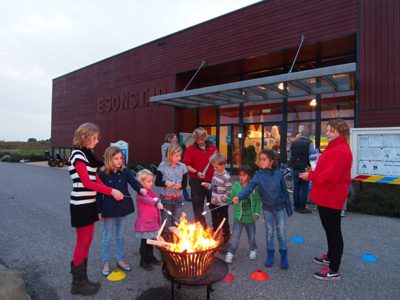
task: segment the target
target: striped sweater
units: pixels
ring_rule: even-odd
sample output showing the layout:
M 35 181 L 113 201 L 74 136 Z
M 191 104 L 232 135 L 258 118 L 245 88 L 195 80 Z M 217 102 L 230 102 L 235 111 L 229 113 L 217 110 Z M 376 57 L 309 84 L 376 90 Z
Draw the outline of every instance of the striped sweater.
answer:
M 96 195 L 98 191 L 108 195 L 111 194 L 112 189 L 105 186 L 98 177 L 97 172 L 97 168 L 88 158 L 82 150 L 74 149 L 72 152 L 68 162 L 68 168 L 71 179 L 73 183 L 73 188 L 70 197 L 70 203 L 71 223 L 72 227 L 81 227 L 89 225 L 97 221 L 98 219 L 98 215 L 96 203 Z
M 218 205 L 224 204 L 223 199 L 225 199 L 225 202 L 230 195 L 232 186 L 232 181 L 230 176 L 228 172 L 225 171 L 222 175 L 216 172 L 214 172 L 211 182 L 212 199 L 213 198 L 217 199 L 215 204 Z

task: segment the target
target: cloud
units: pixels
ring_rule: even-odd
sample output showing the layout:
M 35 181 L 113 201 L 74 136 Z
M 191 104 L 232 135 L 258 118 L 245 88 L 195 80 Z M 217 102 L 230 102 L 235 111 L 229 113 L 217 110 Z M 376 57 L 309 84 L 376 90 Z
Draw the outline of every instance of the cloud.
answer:
M 73 32 L 73 21 L 64 15 L 57 13 L 54 15 L 46 16 L 35 14 L 31 14 L 20 19 L 15 25 L 15 32 L 25 34 L 25 33 L 32 34 L 44 33 L 53 34 L 58 34 L 61 32 L 65 35 Z

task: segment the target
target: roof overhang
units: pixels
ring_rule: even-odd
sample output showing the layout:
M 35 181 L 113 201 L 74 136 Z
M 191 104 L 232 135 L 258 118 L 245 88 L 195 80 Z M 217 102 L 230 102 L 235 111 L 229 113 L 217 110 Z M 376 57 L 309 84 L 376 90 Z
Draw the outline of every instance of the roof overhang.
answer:
M 276 99 L 298 97 L 310 96 L 322 94 L 351 91 L 355 89 L 355 81 L 356 63 L 345 64 L 278 75 L 224 84 L 195 89 L 155 96 L 150 97 L 150 102 L 175 106 L 185 108 L 198 108 L 212 106 L 217 106 Z

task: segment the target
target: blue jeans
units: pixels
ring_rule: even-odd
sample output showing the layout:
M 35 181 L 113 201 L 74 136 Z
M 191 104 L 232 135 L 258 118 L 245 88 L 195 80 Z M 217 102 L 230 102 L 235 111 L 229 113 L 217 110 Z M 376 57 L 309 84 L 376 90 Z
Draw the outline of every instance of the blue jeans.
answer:
M 102 253 L 103 263 L 110 263 L 111 258 L 110 257 L 110 249 L 113 232 L 115 227 L 116 240 L 115 255 L 117 262 L 123 261 L 124 251 L 124 237 L 127 218 L 125 215 L 124 217 L 110 218 L 104 218 L 103 225 Z
M 183 208 L 182 209 L 183 200 L 182 198 L 176 199 L 166 199 L 162 197 L 161 198 L 161 202 L 163 205 L 165 209 L 161 210 L 161 214 L 162 220 L 167 219 L 166 227 L 165 228 L 163 232 L 168 231 L 168 227 L 173 226 L 175 226 L 175 222 L 179 222 Z M 171 211 L 172 215 L 172 216 L 168 215 L 165 210 Z
M 277 235 L 279 243 L 279 250 L 287 250 L 286 233 L 286 223 L 287 213 L 285 208 L 272 212 L 263 209 L 263 213 L 265 222 L 266 230 L 266 242 L 267 250 L 275 250 L 274 241 L 275 228 L 276 226 Z
M 309 182 L 303 180 L 299 178 L 300 171 L 294 170 L 292 171 L 293 177 L 293 182 L 294 186 L 293 193 L 293 200 L 294 208 L 298 210 L 304 210 L 306 207 L 307 197 L 308 199 Z
M 246 229 L 250 250 L 255 250 L 257 249 L 256 240 L 255 235 L 256 237 L 256 227 L 255 222 L 251 223 L 238 223 L 234 222 L 233 227 L 232 234 L 229 243 L 228 252 L 235 254 L 239 244 L 241 235 L 243 228 L 245 228 Z

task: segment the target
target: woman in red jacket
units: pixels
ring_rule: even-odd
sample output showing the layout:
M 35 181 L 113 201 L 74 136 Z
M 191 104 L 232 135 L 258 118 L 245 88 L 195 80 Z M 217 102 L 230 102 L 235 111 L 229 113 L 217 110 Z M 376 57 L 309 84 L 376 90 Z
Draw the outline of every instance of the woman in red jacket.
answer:
M 313 274 L 314 278 L 322 280 L 335 280 L 340 279 L 339 268 L 343 251 L 343 239 L 341 231 L 341 210 L 346 199 L 351 181 L 351 177 L 352 155 L 347 140 L 349 133 L 349 126 L 343 119 L 335 119 L 328 122 L 326 130 L 326 134 L 329 144 L 319 159 L 315 171 L 308 170 L 298 176 L 303 180 L 312 180 L 312 186 L 310 194 L 310 198 L 318 207 L 320 217 L 322 225 L 326 233 L 328 245 L 328 252 L 320 257 L 316 257 L 312 260 L 318 264 L 325 266 L 322 270 Z

